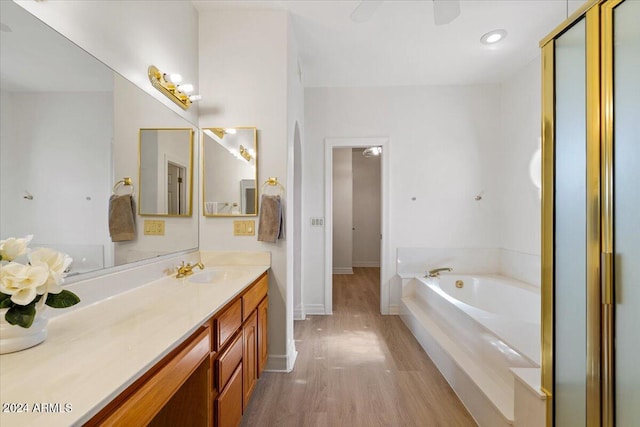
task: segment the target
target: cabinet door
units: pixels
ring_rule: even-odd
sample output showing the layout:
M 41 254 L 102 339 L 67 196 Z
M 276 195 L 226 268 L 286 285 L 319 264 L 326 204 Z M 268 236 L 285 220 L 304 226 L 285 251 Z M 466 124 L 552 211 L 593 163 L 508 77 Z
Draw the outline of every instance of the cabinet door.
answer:
M 243 350 L 243 363 L 244 367 L 243 374 L 243 408 L 247 407 L 258 377 L 257 368 L 257 349 L 258 335 L 257 330 L 258 326 L 257 319 L 257 311 L 254 311 L 243 325 L 243 339 L 244 343 Z
M 267 363 L 268 355 L 268 339 L 267 335 L 268 325 L 268 296 L 258 305 L 258 346 L 257 350 L 258 358 L 258 376 L 259 378 Z
M 243 367 L 242 362 L 237 368 L 226 386 L 220 394 L 216 402 L 216 427 L 235 427 L 240 424 L 242 417 L 242 404 L 243 396 L 242 391 Z

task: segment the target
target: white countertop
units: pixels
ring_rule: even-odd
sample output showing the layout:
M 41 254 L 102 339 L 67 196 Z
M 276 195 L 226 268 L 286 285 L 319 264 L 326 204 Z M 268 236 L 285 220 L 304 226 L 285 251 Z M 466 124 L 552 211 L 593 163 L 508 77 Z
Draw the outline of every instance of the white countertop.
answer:
M 51 319 L 48 326 L 48 337 L 42 344 L 27 350 L 0 356 L 0 426 L 62 426 L 79 425 L 87 421 L 108 403 L 188 337 L 201 325 L 269 268 L 269 265 L 253 266 L 218 266 L 211 269 L 242 270 L 242 274 L 234 274 L 222 284 L 192 284 L 188 279 L 162 278 L 91 305 Z M 5 412 L 10 404 L 28 404 L 29 413 Z M 60 404 L 53 412 L 33 412 L 37 408 L 34 404 Z M 83 299 L 82 292 L 74 290 Z

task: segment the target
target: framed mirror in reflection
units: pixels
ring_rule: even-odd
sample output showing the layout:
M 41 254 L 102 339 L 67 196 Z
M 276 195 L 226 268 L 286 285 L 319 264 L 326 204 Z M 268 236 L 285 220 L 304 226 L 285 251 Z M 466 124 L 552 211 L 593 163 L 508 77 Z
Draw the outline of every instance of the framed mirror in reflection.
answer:
M 192 216 L 192 200 L 193 128 L 177 128 L 175 129 L 140 129 L 139 136 L 139 214 L 143 216 Z
M 191 217 L 165 218 L 164 236 L 145 236 L 143 218 L 136 215 L 133 239 L 115 243 L 109 233 L 109 200 L 115 183 L 126 177 L 138 177 L 138 141 L 140 129 L 182 128 L 184 135 L 192 134 L 197 128 L 162 103 L 118 74 L 13 2 L 0 1 L 3 28 L 0 51 L 0 239 L 35 235 L 30 247 L 47 246 L 69 254 L 74 259 L 68 276 L 99 275 L 98 271 L 172 253 L 196 249 L 198 245 L 198 219 Z M 191 146 L 187 142 L 182 154 L 191 156 Z M 121 185 L 115 192 L 127 193 L 130 189 Z M 191 190 L 187 190 L 188 197 L 182 206 L 189 207 Z M 140 183 L 134 178 L 133 186 L 138 190 Z
M 256 185 L 258 160 L 257 131 L 256 127 L 232 127 L 228 128 L 203 128 L 203 215 L 210 217 L 246 216 L 256 216 L 258 208 L 257 200 L 258 190 Z

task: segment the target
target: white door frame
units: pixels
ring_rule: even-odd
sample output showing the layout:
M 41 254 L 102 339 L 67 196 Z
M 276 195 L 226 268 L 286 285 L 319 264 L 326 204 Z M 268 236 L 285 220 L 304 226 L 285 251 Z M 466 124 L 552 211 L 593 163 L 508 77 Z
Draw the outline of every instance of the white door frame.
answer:
M 381 314 L 389 314 L 389 281 L 384 279 L 387 275 L 387 261 L 389 249 L 388 241 L 389 231 L 389 174 L 390 168 L 389 137 L 371 137 L 367 138 L 325 138 L 325 270 L 324 274 L 325 284 L 325 314 L 332 315 L 332 286 L 333 264 L 333 148 L 365 148 L 371 146 L 382 146 L 381 179 L 380 187 L 381 193 L 381 230 L 382 238 L 380 242 L 380 297 L 380 308 Z

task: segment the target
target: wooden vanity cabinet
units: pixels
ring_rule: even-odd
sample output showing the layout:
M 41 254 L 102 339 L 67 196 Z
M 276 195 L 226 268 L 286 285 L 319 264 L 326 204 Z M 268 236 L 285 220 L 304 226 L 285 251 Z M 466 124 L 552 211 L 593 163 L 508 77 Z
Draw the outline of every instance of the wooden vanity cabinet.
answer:
M 207 426 L 210 421 L 210 402 L 208 398 L 209 386 L 211 380 L 209 360 L 210 354 L 210 327 L 203 326 L 189 338 L 135 382 L 84 425 L 89 426 L 128 426 L 137 425 L 168 426 L 178 419 L 190 426 Z
M 267 358 L 267 340 L 268 276 L 266 272 L 238 296 L 228 303 L 186 340 L 110 403 L 89 421 L 85 426 L 145 426 L 234 427 L 238 426 Z
M 268 276 L 266 272 L 243 292 L 238 298 L 227 305 L 213 320 L 214 330 L 220 332 L 215 335 L 220 337 L 216 346 L 217 354 L 214 364 L 215 368 L 214 377 L 214 391 L 219 393 L 213 400 L 215 427 L 236 427 L 240 422 L 243 413 L 248 404 L 258 379 L 260 366 L 259 361 L 262 355 L 268 354 L 266 335 L 266 308 L 268 304 L 267 294 L 268 288 Z M 262 323 L 260 323 L 260 306 L 263 310 Z M 260 331 L 264 332 L 264 337 L 260 339 Z

